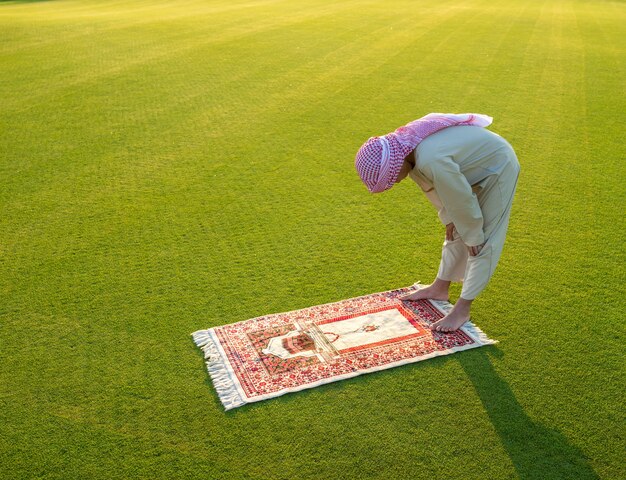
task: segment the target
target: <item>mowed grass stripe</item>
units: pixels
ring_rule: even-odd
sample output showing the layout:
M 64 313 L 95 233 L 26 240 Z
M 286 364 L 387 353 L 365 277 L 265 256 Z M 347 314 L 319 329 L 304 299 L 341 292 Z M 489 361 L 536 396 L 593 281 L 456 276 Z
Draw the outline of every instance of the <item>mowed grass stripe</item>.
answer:
M 211 43 L 223 44 L 232 41 L 239 41 L 258 33 L 288 26 L 293 27 L 317 17 L 334 15 L 343 10 L 350 8 L 350 4 L 338 3 L 331 6 L 327 4 L 323 7 L 315 6 L 305 13 L 300 6 L 292 6 L 293 10 L 288 13 L 282 8 L 280 14 L 263 16 L 261 21 L 257 15 L 252 13 L 243 18 L 248 21 L 241 24 L 241 19 L 229 22 L 234 25 L 232 29 L 220 30 L 221 26 L 218 22 L 215 34 L 207 36 L 207 26 L 201 23 L 193 29 L 187 28 L 190 24 L 186 22 L 181 30 L 171 37 L 159 38 L 161 28 L 152 33 L 148 27 L 149 37 L 138 51 L 134 33 L 130 35 L 126 50 L 119 51 L 119 35 L 99 41 L 93 45 L 72 44 L 71 56 L 67 57 L 67 48 L 62 45 L 54 46 L 53 51 L 48 53 L 51 57 L 62 61 L 70 59 L 79 71 L 75 72 L 69 71 L 63 64 L 53 63 L 54 67 L 64 73 L 58 78 L 48 78 L 26 85 L 23 91 L 14 96 L 15 103 L 9 102 L 5 108 L 9 111 L 30 108 L 42 101 L 52 101 L 51 93 L 61 96 L 66 95 L 68 90 L 75 92 L 77 87 L 82 89 L 84 84 L 93 84 L 127 71 L 160 61 L 167 62 L 172 58 Z M 30 67 L 35 66 L 34 74 L 40 77 L 41 73 L 29 57 L 24 57 L 25 62 L 17 62 L 14 75 L 23 75 Z M 174 31 L 166 21 L 161 29 L 166 32 Z M 29 83 L 29 78 L 19 77 L 23 83 Z M 84 61 L 92 58 L 96 63 L 89 64 Z M 93 55 L 93 48 L 100 52 L 98 56 Z M 160 19 L 149 25 L 162 23 Z M 108 42 L 110 50 L 105 48 Z M 83 54 L 78 53 L 82 47 Z
M 626 49 L 626 39 L 622 33 L 622 26 L 626 19 L 626 8 L 616 3 L 614 11 L 609 15 L 606 11 L 593 8 L 594 4 L 588 4 L 586 9 L 577 10 L 581 35 L 585 38 L 586 82 L 587 116 L 582 119 L 587 125 L 591 138 L 602 135 L 603 141 L 592 144 L 593 151 L 599 153 L 605 160 L 603 167 L 609 169 L 605 180 L 619 180 L 622 164 L 621 160 L 624 150 L 624 144 L 619 133 L 624 125 L 619 119 L 626 106 L 626 95 L 606 94 L 610 92 L 624 92 L 625 86 L 623 79 L 626 78 L 626 60 L 623 53 Z M 618 193 L 625 194 L 622 188 Z
M 64 28 L 63 42 L 75 41 L 96 34 L 115 33 L 145 25 L 184 21 L 180 24 L 189 24 L 204 23 L 206 29 L 206 21 L 213 21 L 215 15 L 226 14 L 222 24 L 240 23 L 243 17 L 240 13 L 251 9 L 258 18 L 258 10 L 266 11 L 268 7 L 285 2 L 283 0 L 260 2 L 246 2 L 210 5 L 205 2 L 191 2 L 185 5 L 166 3 L 159 6 L 153 4 L 141 9 L 134 8 L 125 1 L 121 5 L 108 2 L 101 4 L 105 11 L 95 12 L 96 4 L 92 2 L 88 4 L 81 3 L 86 14 L 81 16 L 77 10 L 67 11 L 53 7 L 52 11 L 40 12 L 39 16 L 34 16 L 31 8 L 21 14 L 16 10 L 11 11 L 5 8 L 4 14 L 0 13 L 0 17 L 5 16 L 9 18 L 11 23 L 4 32 L 7 42 L 4 48 L 0 48 L 0 53 L 14 53 L 58 43 L 59 39 L 52 35 L 44 34 L 58 32 L 59 28 Z M 39 34 L 35 42 L 29 28 L 35 25 Z M 180 32 L 173 32 L 163 29 L 164 33 L 171 37 Z M 66 7 L 71 2 L 65 1 Z M 189 8 L 194 3 L 196 8 Z
M 175 112 L 174 105 L 168 105 L 168 101 L 175 100 L 177 106 L 182 108 L 190 119 L 179 125 L 180 130 L 185 131 L 189 126 L 189 124 L 197 126 L 199 119 L 191 115 L 190 107 L 198 109 L 202 118 L 201 121 L 208 122 L 206 130 L 209 134 L 216 124 L 220 125 L 223 132 L 220 136 L 227 138 L 228 119 L 235 118 L 235 128 L 239 128 L 239 122 L 244 122 L 249 126 L 254 123 L 256 118 L 264 121 L 265 116 L 260 116 L 259 113 L 268 112 L 269 109 L 279 112 L 292 101 L 291 94 L 285 95 L 286 98 L 280 103 L 275 98 L 269 97 L 263 97 L 263 103 L 259 103 L 259 93 L 258 89 L 242 90 L 241 95 L 236 95 L 236 102 L 226 110 L 223 104 L 218 104 L 213 110 L 207 110 L 207 103 L 209 105 L 221 96 L 220 90 L 214 91 L 219 84 L 212 82 L 211 87 L 212 93 L 207 97 L 206 102 L 198 102 L 197 106 L 191 104 L 191 101 L 206 94 L 205 90 L 199 88 L 190 92 L 190 97 L 188 98 L 181 94 L 162 97 L 162 102 L 156 105 L 156 114 L 154 118 L 147 112 L 147 118 L 143 119 L 139 117 L 135 118 L 148 126 L 157 125 L 154 121 L 156 117 L 164 111 L 172 113 Z M 319 89 L 320 83 L 319 79 L 310 76 L 305 82 L 299 76 L 306 76 L 306 72 L 302 75 L 298 71 L 292 81 L 290 76 L 292 72 L 288 74 L 282 72 L 273 78 L 282 79 L 282 86 L 277 80 L 276 90 L 280 91 L 281 85 L 284 89 L 286 82 L 292 82 L 298 85 L 298 89 L 293 89 L 295 96 L 301 95 L 297 92 L 310 91 Z M 244 69 L 239 79 L 230 67 L 225 67 L 226 74 L 223 81 L 224 86 L 232 89 L 231 82 L 240 83 L 244 85 L 257 75 L 260 68 L 265 65 L 257 66 L 256 70 Z M 75 176 L 66 176 L 65 172 L 55 170 L 56 174 L 69 184 L 71 184 L 77 180 L 79 184 L 81 178 L 91 178 L 90 175 L 85 175 L 86 171 L 77 170 Z M 128 144 L 123 144 L 118 148 L 119 154 L 114 153 L 110 146 L 103 147 L 106 154 L 113 157 L 117 156 L 122 162 L 124 159 L 123 152 L 128 151 Z M 171 130 L 168 126 L 161 123 L 158 128 L 166 131 L 168 140 L 177 135 L 177 129 Z M 307 65 L 304 69 L 315 69 L 320 67 L 320 63 L 317 59 Z M 93 151 L 93 147 L 89 142 L 85 142 L 85 146 L 96 160 L 98 158 L 97 153 Z M 144 163 L 139 167 L 157 169 L 161 166 L 153 163 Z M 124 126 L 131 132 L 140 125 L 129 123 Z M 87 165 L 93 165 L 92 168 L 101 169 L 101 162 L 94 161 Z M 272 82 L 271 78 L 259 80 L 259 83 L 264 85 Z M 155 146 L 146 145 L 146 147 L 151 148 L 157 151 L 161 149 L 161 145 L 158 144 Z M 154 130 L 154 140 L 158 142 L 159 131 Z M 215 151 L 224 152 L 224 149 L 217 145 L 215 149 L 209 151 Z M 330 82 L 337 81 L 331 76 L 324 73 L 324 77 L 328 76 Z M 173 115 L 173 122 L 180 122 L 179 117 Z M 234 108 L 243 109 L 240 116 Z M 235 53 L 233 62 L 237 62 L 238 53 Z M 204 52 L 199 52 L 199 58 L 206 54 Z M 73 164 L 70 164 L 72 169 L 76 169 L 77 165 Z M 121 177 L 126 175 L 123 170 L 119 174 Z M 108 127 L 111 122 L 107 122 L 102 127 Z M 94 130 L 92 125 L 87 125 L 88 129 Z M 351 45 L 358 43 L 361 39 L 357 39 Z M 350 75 L 349 71 L 344 70 L 344 74 Z M 142 135 L 149 133 L 142 129 Z M 341 68 L 336 68 L 337 72 L 341 73 Z M 379 52 L 375 52 L 368 55 L 375 55 Z M 219 118 L 220 112 L 224 118 Z M 143 136 L 137 140 L 143 141 Z M 209 156 L 208 160 L 209 162 L 213 159 Z M 268 92 L 274 91 L 271 87 Z M 255 108 L 250 108 L 253 104 Z M 105 191 L 104 194 L 111 193 Z M 311 85 L 315 86 L 314 90 Z M 326 59 L 327 55 L 323 57 Z
M 235 46 L 234 55 L 222 46 L 202 50 L 193 58 L 188 59 L 184 57 L 178 62 L 161 61 L 142 67 L 144 75 L 149 74 L 147 79 L 138 84 L 134 82 L 130 83 L 133 96 L 146 96 L 144 101 L 135 103 L 135 107 L 142 115 L 134 115 L 133 105 L 127 104 L 125 94 L 120 95 L 116 85 L 125 85 L 135 73 L 129 72 L 124 74 L 128 77 L 113 76 L 114 84 L 94 85 L 87 87 L 87 98 L 83 92 L 72 90 L 70 98 L 64 97 L 72 114 L 79 115 L 84 107 L 93 104 L 95 119 L 102 120 L 102 114 L 105 114 L 102 130 L 110 129 L 123 125 L 129 133 L 139 126 L 137 122 L 152 125 L 156 115 L 175 110 L 173 103 L 178 103 L 185 112 L 190 108 L 202 109 L 204 116 L 227 113 L 232 105 L 226 105 L 221 101 L 234 102 L 241 105 L 247 99 L 241 96 L 247 94 L 253 99 L 258 97 L 258 89 L 248 89 L 249 82 L 258 76 L 257 85 L 262 86 L 261 81 L 269 77 L 258 75 L 260 70 L 267 69 L 267 65 L 263 63 L 256 64 L 249 59 L 255 50 L 251 47 L 247 49 L 244 44 L 244 52 Z M 45 112 L 50 120 L 58 120 L 55 125 L 63 125 L 63 119 L 73 118 L 63 108 L 56 112 L 49 110 Z M 225 92 L 241 85 L 240 93 L 233 95 L 232 101 Z M 152 82 L 160 73 L 167 77 L 167 82 Z M 18 154 L 14 149 L 20 145 L 9 145 L 6 150 L 19 158 Z M 107 132 L 95 129 L 90 125 L 87 131 L 95 130 L 95 135 L 101 135 Z M 87 148 L 93 153 L 94 144 L 85 138 Z M 31 130 L 34 141 L 40 133 L 33 126 Z M 195 84 L 188 81 L 192 72 L 196 73 Z M 207 111 L 207 105 L 216 104 L 215 111 Z M 48 101 L 59 101 L 64 100 L 49 95 Z M 280 75 L 280 71 L 268 70 L 269 75 Z M 122 118 L 117 121 L 114 117 L 118 111 Z M 214 59 L 216 66 L 211 65 L 211 60 L 207 61 L 207 57 Z M 197 105 L 192 102 L 203 95 L 200 100 Z M 42 113 L 38 109 L 35 122 Z M 184 67 L 185 75 L 177 73 Z M 291 58 L 295 58 L 299 53 L 294 51 Z M 142 137 L 147 133 L 141 129 Z M 255 41 L 259 38 L 251 35 Z M 286 60 L 283 54 L 280 59 Z M 217 117 L 216 123 L 222 119 Z
M 355 126 L 366 135 L 374 129 L 386 131 L 380 124 L 387 121 L 387 129 L 391 129 L 399 123 L 412 119 L 417 111 L 474 111 L 487 112 L 495 116 L 497 131 L 506 134 L 510 120 L 502 110 L 503 97 L 495 94 L 495 90 L 507 89 L 513 75 L 510 64 L 506 59 L 512 54 L 511 50 L 526 43 L 528 33 L 525 24 L 534 16 L 527 3 L 521 8 L 511 8 L 508 3 L 491 2 L 487 5 L 482 4 L 474 15 L 469 11 L 464 14 L 464 25 L 455 25 L 445 37 L 427 34 L 416 39 L 403 50 L 403 54 L 412 60 L 412 68 L 408 68 L 401 62 L 396 63 L 397 81 L 387 83 L 380 89 L 381 95 L 375 99 L 375 109 L 364 103 L 353 105 L 362 107 L 362 111 L 353 117 Z M 492 28 L 485 28 L 485 17 L 494 22 Z M 404 114 L 396 120 L 391 116 L 399 110 Z M 499 75 L 503 78 L 499 82 L 486 78 Z M 371 120 L 372 125 L 364 124 L 361 118 Z M 425 211 L 430 211 L 431 207 L 425 204 Z M 485 95 L 492 90 L 494 95 Z M 367 115 L 369 109 L 374 115 Z

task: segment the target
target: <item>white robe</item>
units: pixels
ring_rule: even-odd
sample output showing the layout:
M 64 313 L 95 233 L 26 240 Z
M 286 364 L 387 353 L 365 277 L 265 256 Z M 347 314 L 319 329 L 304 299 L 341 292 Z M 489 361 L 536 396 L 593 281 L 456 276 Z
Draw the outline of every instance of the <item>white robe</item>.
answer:
M 415 150 L 416 166 L 410 173 L 411 178 L 420 186 L 436 209 L 443 224 L 455 223 L 454 240 L 444 240 L 438 278 L 449 281 L 463 281 L 462 298 L 472 300 L 485 288 L 497 265 L 504 245 L 512 203 L 520 168 L 516 155 L 509 143 L 498 135 L 481 127 L 467 126 L 448 127 L 424 139 Z M 478 256 L 469 256 L 467 247 L 484 244 Z

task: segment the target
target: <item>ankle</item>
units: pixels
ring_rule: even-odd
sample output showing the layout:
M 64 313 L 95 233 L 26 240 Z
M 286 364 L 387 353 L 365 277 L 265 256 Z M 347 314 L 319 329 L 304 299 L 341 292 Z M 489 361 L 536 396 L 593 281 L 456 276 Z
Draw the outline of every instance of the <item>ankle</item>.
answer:
M 450 281 L 443 280 L 437 277 L 434 282 L 430 285 L 430 287 L 439 292 L 448 293 L 451 283 Z
M 453 308 L 453 310 L 460 313 L 469 314 L 473 300 L 468 300 L 464 299 L 461 297 L 459 297 Z

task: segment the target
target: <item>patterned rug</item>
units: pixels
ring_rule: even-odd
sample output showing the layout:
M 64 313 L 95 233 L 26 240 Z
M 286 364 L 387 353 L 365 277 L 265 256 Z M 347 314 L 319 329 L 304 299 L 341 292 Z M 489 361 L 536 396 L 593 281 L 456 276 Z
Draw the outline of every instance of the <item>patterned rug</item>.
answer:
M 496 343 L 470 322 L 457 331 L 449 333 L 432 332 L 428 327 L 453 307 L 450 303 L 430 300 L 402 301 L 398 296 L 421 287 L 415 286 L 373 294 L 284 313 L 272 314 L 193 333 L 194 342 L 204 351 L 209 373 L 218 395 L 226 410 L 328 383 L 489 344 Z

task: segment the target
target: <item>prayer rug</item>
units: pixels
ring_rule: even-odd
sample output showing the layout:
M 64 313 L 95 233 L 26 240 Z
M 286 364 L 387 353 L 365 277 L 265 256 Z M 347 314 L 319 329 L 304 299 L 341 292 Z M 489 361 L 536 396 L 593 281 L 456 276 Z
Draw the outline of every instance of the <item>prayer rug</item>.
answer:
M 447 302 L 430 300 L 402 301 L 398 296 L 422 287 L 415 285 L 410 287 L 373 294 L 284 313 L 272 314 L 192 333 L 194 342 L 203 350 L 211 379 L 225 410 L 332 382 L 493 343 L 478 327 L 468 322 L 455 332 L 445 333 L 431 331 L 428 327 L 453 307 Z

